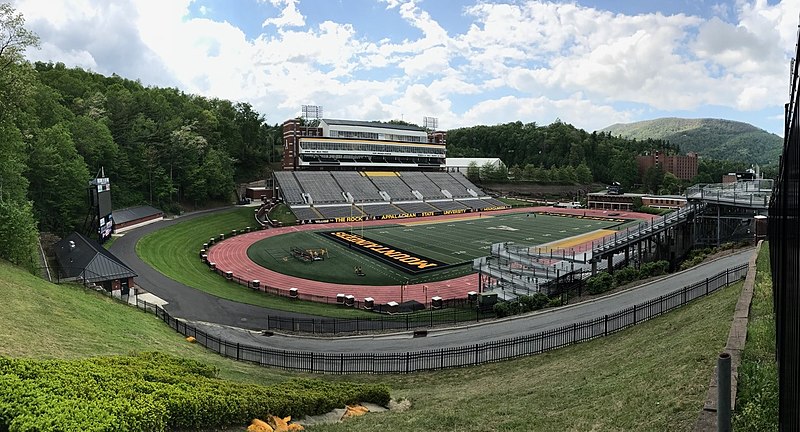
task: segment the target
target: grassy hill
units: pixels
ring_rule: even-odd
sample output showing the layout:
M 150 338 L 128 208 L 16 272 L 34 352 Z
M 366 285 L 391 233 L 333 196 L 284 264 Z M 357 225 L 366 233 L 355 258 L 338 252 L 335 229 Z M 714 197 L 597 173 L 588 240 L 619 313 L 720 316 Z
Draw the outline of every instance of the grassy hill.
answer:
M 714 159 L 738 161 L 763 165 L 777 162 L 782 149 L 783 138 L 746 123 L 720 119 L 701 119 L 662 118 L 626 124 L 615 124 L 602 129 L 603 132 L 608 132 L 614 135 L 640 140 L 649 138 L 667 140 L 674 144 L 678 144 L 683 152 L 695 152 L 702 156 Z
M 477 367 L 396 376 L 316 376 L 326 381 L 391 384 L 393 396 L 408 398 L 413 404 L 411 411 L 361 417 L 342 424 L 312 427 L 313 431 L 342 431 L 471 430 L 477 428 L 514 431 L 542 430 L 691 430 L 701 406 L 718 351 L 724 346 L 734 307 L 740 288 L 739 284 L 653 320 L 611 336 L 535 356 Z M 282 385 L 290 378 L 304 376 L 228 360 L 187 342 L 156 318 L 79 287 L 50 284 L 0 260 L 0 302 L 3 306 L 0 323 L 0 356 L 44 358 L 82 358 L 99 355 L 116 355 L 142 351 L 158 351 L 217 366 L 220 377 L 250 383 Z

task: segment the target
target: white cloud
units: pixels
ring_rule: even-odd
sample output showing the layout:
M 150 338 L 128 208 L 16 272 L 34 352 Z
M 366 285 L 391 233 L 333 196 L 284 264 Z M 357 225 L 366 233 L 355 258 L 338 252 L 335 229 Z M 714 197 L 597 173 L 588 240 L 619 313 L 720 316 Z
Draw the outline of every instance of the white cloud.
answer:
M 250 102 L 273 123 L 296 114 L 300 104 L 323 104 L 330 116 L 375 119 L 439 116 L 444 128 L 520 120 L 548 123 L 557 117 L 586 129 L 599 128 L 615 122 L 641 119 L 641 114 L 656 110 L 666 112 L 716 106 L 747 112 L 781 108 L 786 96 L 787 67 L 794 48 L 800 0 L 784 0 L 774 5 L 765 0 L 747 0 L 708 6 L 714 17 L 707 19 L 685 14 L 665 15 L 657 13 L 627 15 L 569 3 L 530 0 L 454 5 L 451 12 L 471 21 L 463 31 L 446 27 L 426 10 L 427 3 L 416 0 L 381 0 L 386 12 L 397 14 L 406 27 L 392 30 L 406 36 L 369 40 L 361 32 L 363 23 L 316 20 L 321 24 L 307 25 L 304 13 L 316 9 L 314 3 L 295 0 L 269 0 L 280 15 L 263 17 L 263 34 L 248 35 L 233 22 L 214 20 L 214 10 L 199 6 L 199 17 L 190 16 L 189 7 L 194 0 L 122 0 L 110 3 L 102 0 L 15 0 L 14 6 L 27 17 L 30 28 L 42 36 L 42 49 L 29 53 L 30 59 L 61 61 L 107 74 L 114 73 L 154 85 L 174 85 L 191 92 Z
M 284 6 L 279 17 L 275 18 L 267 18 L 261 26 L 266 27 L 270 25 L 274 25 L 279 28 L 289 26 L 300 27 L 305 26 L 305 17 L 298 11 L 297 6 L 298 0 L 272 0 L 272 4 L 277 7 L 283 4 Z

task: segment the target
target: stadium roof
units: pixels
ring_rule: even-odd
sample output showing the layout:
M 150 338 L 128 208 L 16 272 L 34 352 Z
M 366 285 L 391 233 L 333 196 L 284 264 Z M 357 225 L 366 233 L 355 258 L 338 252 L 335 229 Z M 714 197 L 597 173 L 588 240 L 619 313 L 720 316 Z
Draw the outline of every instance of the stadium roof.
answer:
M 129 207 L 129 208 L 114 210 L 112 213 L 112 217 L 115 223 L 120 224 L 156 215 L 163 215 L 163 212 L 151 206 L 143 205 L 144 206 Z
M 473 161 L 479 167 L 481 167 L 488 163 L 488 164 L 498 166 L 503 163 L 500 158 L 453 158 L 447 157 L 445 167 L 468 167 Z
M 98 243 L 74 231 L 54 245 L 55 254 L 61 270 L 61 278 L 72 278 L 82 276 L 87 282 L 97 282 L 138 276 L 130 268 Z
M 329 125 L 340 125 L 349 126 L 366 127 L 381 128 L 424 132 L 425 129 L 417 126 L 397 124 L 379 122 L 375 121 L 361 121 L 351 120 L 329 119 L 322 119 L 321 121 Z

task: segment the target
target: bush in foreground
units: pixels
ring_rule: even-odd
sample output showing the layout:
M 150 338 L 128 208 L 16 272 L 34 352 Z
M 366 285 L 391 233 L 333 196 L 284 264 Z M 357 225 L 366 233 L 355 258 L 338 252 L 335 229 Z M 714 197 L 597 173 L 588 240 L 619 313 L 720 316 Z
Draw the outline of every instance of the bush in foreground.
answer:
M 323 413 L 339 407 L 361 401 L 386 405 L 389 400 L 388 388 L 384 385 L 332 383 L 308 379 L 298 379 L 272 386 L 264 386 L 216 379 L 216 368 L 198 362 L 155 353 L 146 353 L 131 356 L 100 357 L 78 360 L 43 360 L 0 358 L 0 430 L 25 431 L 60 430 L 103 431 L 156 431 L 205 428 L 247 424 L 253 418 L 263 418 L 271 414 L 296 417 Z

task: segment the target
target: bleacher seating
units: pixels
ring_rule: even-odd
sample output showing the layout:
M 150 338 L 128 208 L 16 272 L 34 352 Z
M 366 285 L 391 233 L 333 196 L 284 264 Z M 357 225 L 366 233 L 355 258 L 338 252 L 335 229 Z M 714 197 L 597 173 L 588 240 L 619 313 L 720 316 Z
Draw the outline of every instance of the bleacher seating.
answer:
M 459 200 L 458 202 L 474 210 L 479 210 L 483 208 L 488 206 L 486 202 L 480 199 L 469 199 L 467 200 Z
M 292 212 L 294 213 L 298 220 L 309 220 L 320 219 L 321 215 L 312 208 L 306 207 L 291 207 Z
M 441 193 L 441 189 L 435 184 L 422 172 L 404 172 L 400 174 L 402 180 L 413 190 L 417 190 L 423 195 L 424 199 L 433 199 L 448 198 Z
M 484 201 L 488 203 L 492 206 L 507 206 L 508 204 L 502 202 L 494 198 L 483 198 L 483 202 Z
M 482 191 L 469 180 L 462 174 L 458 172 L 454 172 L 449 174 L 457 181 L 463 185 L 468 189 L 471 189 L 477 193 L 482 195 Z
M 274 174 L 282 192 L 282 194 L 287 204 L 292 205 L 303 204 L 305 203 L 302 195 L 302 190 L 295 178 L 293 172 L 282 171 L 280 172 L 275 172 Z
M 367 177 L 358 172 L 349 171 L 331 172 L 338 183 L 342 190 L 351 194 L 355 202 L 367 202 L 384 201 L 374 183 Z
M 436 212 L 437 208 L 434 207 L 427 203 L 423 202 L 416 202 L 412 203 L 399 203 L 395 205 L 406 213 L 431 212 Z
M 314 204 L 345 203 L 347 202 L 344 197 L 341 189 L 332 177 L 330 172 L 322 171 L 308 171 L 306 172 L 295 172 L 296 177 L 303 190 L 310 195 Z
M 300 221 L 357 216 L 379 217 L 385 215 L 470 209 L 474 211 L 481 211 L 486 208 L 505 206 L 501 201 L 488 197 L 460 173 L 428 172 L 403 172 L 399 174 L 392 172 L 311 171 L 289 172 L 275 172 L 275 178 L 285 200 Z M 342 192 L 349 193 L 357 205 L 350 205 Z M 310 208 L 303 198 L 307 193 L 314 202 Z M 467 191 L 468 187 L 484 198 L 475 198 Z M 411 191 L 418 190 L 426 200 L 420 200 Z M 447 190 L 456 200 L 449 199 L 440 191 Z
M 343 206 L 333 206 L 315 207 L 316 211 L 320 213 L 324 218 L 335 218 L 339 217 L 362 216 L 364 215 L 358 207 L 350 205 Z
M 410 187 L 399 177 L 392 173 L 392 175 L 370 176 L 368 177 L 378 189 L 387 193 L 391 197 L 392 201 L 415 200 L 417 199 L 413 194 Z
M 450 173 L 442 172 L 431 172 L 423 174 L 426 176 L 440 189 L 447 190 L 454 198 L 471 197 L 473 196 L 467 191 L 467 187 L 451 176 Z
M 456 201 L 437 201 L 435 202 L 430 202 L 429 204 L 443 211 L 452 210 L 460 210 L 470 208 L 463 204 Z
M 380 216 L 387 215 L 400 214 L 404 212 L 394 205 L 383 203 L 378 204 L 370 204 L 361 206 L 362 211 L 368 216 Z

